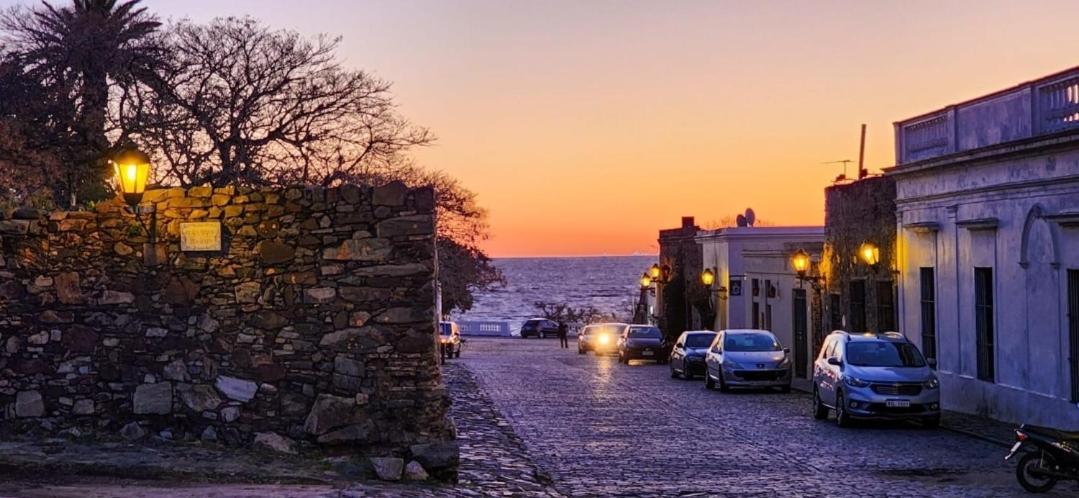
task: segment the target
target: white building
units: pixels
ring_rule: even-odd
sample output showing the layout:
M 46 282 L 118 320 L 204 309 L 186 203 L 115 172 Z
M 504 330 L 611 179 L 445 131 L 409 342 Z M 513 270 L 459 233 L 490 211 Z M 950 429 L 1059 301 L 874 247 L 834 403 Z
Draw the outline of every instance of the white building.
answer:
M 795 358 L 796 378 L 806 378 L 811 368 L 811 339 L 813 290 L 808 283 L 799 282 L 790 264 L 792 254 L 799 249 L 807 251 L 815 260 L 819 258 L 824 239 L 824 227 L 732 227 L 698 233 L 696 239 L 702 250 L 702 261 L 705 269 L 712 269 L 716 276 L 715 290 L 718 303 L 714 329 L 757 328 L 771 330 L 785 347 L 790 348 Z
M 897 165 L 887 173 L 896 180 L 900 328 L 938 361 L 944 408 L 1015 422 L 1024 422 L 1079 431 L 1079 170 L 1079 72 L 1078 68 L 896 123 Z

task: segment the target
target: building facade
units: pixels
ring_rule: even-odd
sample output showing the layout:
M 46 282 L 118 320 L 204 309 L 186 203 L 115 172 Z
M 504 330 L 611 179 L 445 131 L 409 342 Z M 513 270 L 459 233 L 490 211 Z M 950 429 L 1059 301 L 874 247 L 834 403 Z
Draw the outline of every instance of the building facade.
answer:
M 682 217 L 681 224 L 678 228 L 660 230 L 658 239 L 660 250 L 658 263 L 663 270 L 663 276 L 655 282 L 655 298 L 651 308 L 655 311 L 654 321 L 668 338 L 675 338 L 686 330 L 693 330 L 701 328 L 701 318 L 702 310 L 698 278 L 702 269 L 701 260 L 701 250 L 694 239 L 700 230 L 692 216 Z
M 900 329 L 937 359 L 944 408 L 984 415 L 1003 420 L 1079 430 L 1079 166 L 1079 72 L 1078 68 L 896 123 L 897 165 L 887 173 L 896 182 Z
M 830 186 L 825 191 L 825 246 L 819 269 L 822 279 L 822 327 L 825 331 L 844 330 L 855 332 L 898 331 L 896 303 L 897 276 L 894 246 L 896 240 L 895 183 L 891 178 L 878 176 L 862 179 L 855 182 Z M 873 265 L 866 261 L 863 248 L 873 248 L 876 261 Z M 819 350 L 823 336 L 815 342 L 814 352 Z
M 811 367 L 811 346 L 813 339 L 814 291 L 813 286 L 796 278 L 796 273 L 791 266 L 791 255 L 801 249 L 819 261 L 824 235 L 823 227 L 732 227 L 700 232 L 695 238 L 701 249 L 703 269 L 711 269 L 716 277 L 710 301 L 715 310 L 711 328 L 715 330 L 745 328 L 767 329 L 773 332 L 784 346 L 791 349 L 795 357 L 795 378 L 807 378 Z

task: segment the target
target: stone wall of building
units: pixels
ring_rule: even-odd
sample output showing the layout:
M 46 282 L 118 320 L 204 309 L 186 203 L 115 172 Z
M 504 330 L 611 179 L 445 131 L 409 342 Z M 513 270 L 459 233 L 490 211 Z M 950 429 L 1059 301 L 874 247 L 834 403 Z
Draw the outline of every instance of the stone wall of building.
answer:
M 264 444 L 286 452 L 343 449 L 360 454 L 418 459 L 434 472 L 451 472 L 456 460 L 453 428 L 447 417 L 448 397 L 442 385 L 436 347 L 434 211 L 434 192 L 394 183 L 383 187 L 295 188 L 268 190 L 204 187 L 147 191 L 143 203 L 155 206 L 157 244 L 151 245 L 131 209 L 117 201 L 103 203 L 92 212 L 40 212 L 20 209 L 0 221 L 0 431 L 11 433 L 91 432 L 134 439 L 214 440 L 227 445 Z M 217 252 L 182 252 L 179 239 L 181 223 L 220 221 L 224 246 Z
M 891 177 L 871 177 L 852 183 L 828 187 L 825 191 L 825 244 L 819 271 L 825 278 L 821 307 L 825 330 L 842 329 L 858 332 L 896 329 L 897 298 L 895 294 L 896 266 L 896 185 Z M 865 287 L 862 297 L 864 304 L 864 327 L 859 327 L 852 315 L 858 311 L 852 311 L 852 282 Z M 859 247 L 865 242 L 871 242 L 879 248 L 880 263 L 874 268 L 867 265 L 858 255 Z M 881 316 L 887 309 L 879 305 L 890 300 L 892 312 L 890 316 Z M 839 310 L 834 310 L 834 296 L 838 296 Z M 837 316 L 842 323 L 831 323 L 831 316 Z M 816 346 L 824 339 L 818 336 Z

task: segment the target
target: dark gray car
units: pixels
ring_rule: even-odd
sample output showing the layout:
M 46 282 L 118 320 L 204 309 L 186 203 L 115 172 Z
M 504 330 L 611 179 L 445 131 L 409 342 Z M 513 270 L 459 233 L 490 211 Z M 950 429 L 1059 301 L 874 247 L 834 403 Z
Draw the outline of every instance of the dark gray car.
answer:
M 691 379 L 697 375 L 705 375 L 705 356 L 716 335 L 716 332 L 704 330 L 705 331 L 686 331 L 678 338 L 672 348 L 669 361 L 671 378 L 681 377 L 685 379 Z
M 645 325 L 630 325 L 623 333 L 618 342 L 619 362 L 627 364 L 634 359 L 656 360 L 662 364 L 667 358 L 663 356 L 664 344 L 662 332 L 657 327 Z

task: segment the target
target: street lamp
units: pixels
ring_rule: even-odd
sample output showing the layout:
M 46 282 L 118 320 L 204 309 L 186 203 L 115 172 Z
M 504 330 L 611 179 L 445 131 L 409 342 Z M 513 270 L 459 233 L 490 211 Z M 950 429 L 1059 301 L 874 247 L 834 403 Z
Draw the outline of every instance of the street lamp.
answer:
M 642 290 L 646 290 L 651 288 L 652 284 L 652 279 L 647 271 L 641 275 L 640 281 L 640 286 Z
M 714 284 L 716 277 L 715 273 L 712 269 L 708 268 L 703 271 L 701 275 L 701 281 L 704 286 L 710 287 Z
M 810 255 L 804 249 L 799 249 L 791 255 L 791 267 L 795 270 L 797 279 L 801 282 L 809 282 L 815 291 L 820 291 L 820 286 L 821 276 L 817 275 L 808 275 L 811 265 Z
M 154 244 L 156 236 L 156 220 L 155 211 L 152 205 L 145 207 L 140 206 L 150 174 L 151 163 L 148 155 L 134 148 L 127 148 L 114 155 L 110 160 L 114 167 L 118 188 L 124 200 L 131 208 L 137 220 L 147 234 L 149 243 Z M 140 215 L 146 213 L 151 214 L 151 222 L 148 227 Z
M 875 268 L 879 264 L 880 258 L 880 252 L 879 247 L 872 243 L 873 242 L 865 241 L 859 248 L 859 257 L 868 265 Z

